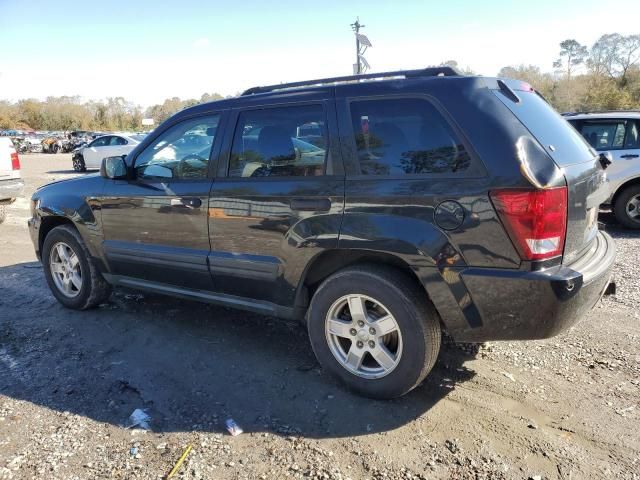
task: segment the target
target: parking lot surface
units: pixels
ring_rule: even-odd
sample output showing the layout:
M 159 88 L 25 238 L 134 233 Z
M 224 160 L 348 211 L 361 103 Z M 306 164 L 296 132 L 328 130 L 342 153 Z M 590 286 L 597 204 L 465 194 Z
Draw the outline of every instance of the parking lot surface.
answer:
M 563 335 L 544 341 L 485 344 L 478 348 L 447 343 L 433 372 L 421 386 L 402 399 L 386 402 L 363 399 L 344 391 L 316 363 L 303 326 L 223 308 L 123 290 L 115 291 L 109 302 L 85 313 L 63 309 L 50 293 L 26 230 L 30 194 L 41 184 L 74 176 L 69 155 L 22 155 L 26 192 L 10 209 L 7 221 L 0 226 L 0 479 L 164 478 L 189 444 L 193 448 L 174 478 L 205 479 L 267 478 L 378 479 L 636 479 L 640 478 L 640 294 L 640 234 L 621 229 L 604 213 L 605 228 L 615 237 L 619 252 L 616 266 L 617 296 L 604 299 L 581 323 Z M 149 431 L 126 427 L 134 409 L 145 409 L 151 418 Z M 234 438 L 225 431 L 225 421 L 232 417 L 245 431 Z

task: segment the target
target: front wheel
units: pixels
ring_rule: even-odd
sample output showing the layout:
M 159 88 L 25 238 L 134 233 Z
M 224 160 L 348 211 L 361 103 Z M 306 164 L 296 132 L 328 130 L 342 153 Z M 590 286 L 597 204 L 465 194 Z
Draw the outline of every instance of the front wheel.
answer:
M 402 273 L 392 268 L 367 266 L 345 268 L 325 280 L 314 294 L 309 310 L 308 327 L 312 347 L 321 366 L 336 376 L 349 388 L 365 396 L 382 399 L 398 397 L 408 392 L 420 384 L 435 364 L 439 352 L 441 337 L 439 316 L 421 288 Z
M 86 166 L 83 157 L 80 155 L 74 155 L 72 159 L 73 167 L 73 169 L 77 172 L 85 172 L 86 170 Z
M 82 239 L 76 229 L 68 224 L 52 229 L 45 238 L 42 251 L 42 261 L 47 282 L 53 294 L 60 303 L 69 308 L 81 310 L 96 306 L 108 299 L 111 289 L 100 273 Z
M 7 214 L 7 206 L 5 205 L 0 205 L 0 224 L 3 223 L 6 218 Z
M 640 185 L 633 185 L 626 188 L 618 195 L 613 208 L 616 220 L 628 228 L 636 229 L 640 229 Z

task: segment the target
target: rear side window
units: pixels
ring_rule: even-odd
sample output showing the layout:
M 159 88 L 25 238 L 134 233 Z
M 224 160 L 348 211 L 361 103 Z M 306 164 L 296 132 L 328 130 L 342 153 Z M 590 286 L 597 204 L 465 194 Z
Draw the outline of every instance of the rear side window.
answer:
M 542 98 L 534 92 L 517 91 L 520 102 L 516 103 L 498 90 L 494 90 L 495 94 L 513 113 L 538 141 L 559 166 L 564 166 L 588 161 L 593 159 L 595 155 L 590 146 L 579 133 Z
M 362 175 L 400 175 L 427 174 L 439 176 L 461 176 L 481 173 L 472 161 L 466 149 L 453 130 L 438 110 L 427 100 L 416 98 L 402 98 L 358 101 L 351 102 L 351 114 L 360 169 Z
M 112 136 L 114 137 L 111 137 L 110 145 L 113 146 L 119 146 L 126 145 L 127 143 L 126 139 L 116 136 Z
M 323 175 L 327 151 L 327 137 L 324 110 L 320 104 L 303 106 L 283 107 L 244 111 L 240 113 L 234 136 L 232 152 L 230 158 L 229 177 L 255 177 L 308 176 Z

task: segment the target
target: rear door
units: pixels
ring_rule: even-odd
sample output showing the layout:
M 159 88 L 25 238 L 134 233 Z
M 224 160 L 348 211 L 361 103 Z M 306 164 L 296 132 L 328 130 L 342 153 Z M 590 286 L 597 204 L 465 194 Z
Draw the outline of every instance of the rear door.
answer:
M 115 135 L 111 137 L 109 144 L 110 150 L 108 156 L 115 156 L 126 155 L 133 150 L 134 146 L 132 141 L 128 139 L 121 136 L 115 136 Z
M 91 169 L 100 168 L 102 159 L 109 156 L 108 151 L 112 136 L 104 136 L 96 139 L 89 144 L 83 151 L 83 156 L 86 167 Z
M 229 152 L 212 187 L 209 205 L 211 252 L 209 263 L 217 292 L 249 298 L 258 302 L 291 306 L 300 276 L 311 259 L 323 251 L 337 246 L 344 199 L 344 177 L 337 147 L 334 102 L 322 100 L 234 110 L 230 124 L 235 126 L 222 150 Z
M 631 119 L 608 119 L 582 120 L 578 127 L 580 132 L 593 148 L 600 152 L 608 152 L 612 155 L 613 163 L 607 168 L 607 174 L 612 178 L 623 179 L 629 176 L 637 175 L 640 170 L 640 141 L 638 121 Z

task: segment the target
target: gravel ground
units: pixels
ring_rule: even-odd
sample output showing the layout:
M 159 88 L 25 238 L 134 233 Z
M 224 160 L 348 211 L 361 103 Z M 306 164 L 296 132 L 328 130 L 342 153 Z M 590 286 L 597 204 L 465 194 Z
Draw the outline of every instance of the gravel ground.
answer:
M 447 343 L 435 368 L 423 385 L 404 398 L 384 403 L 356 397 L 341 389 L 315 362 L 304 331 L 300 326 L 248 313 L 128 291 L 118 291 L 100 308 L 85 312 L 66 311 L 51 297 L 27 234 L 28 197 L 37 185 L 73 175 L 69 155 L 24 155 L 22 161 L 27 188 L 0 229 L 0 479 L 165 478 L 189 444 L 192 448 L 174 479 L 210 479 L 315 478 L 320 479 L 640 479 L 640 355 L 638 325 L 639 234 L 620 229 L 608 213 L 601 216 L 617 242 L 619 253 L 616 268 L 618 295 L 605 299 L 577 326 L 552 340 L 487 344 L 475 349 Z M 139 407 L 151 416 L 150 430 L 127 428 L 129 415 Z M 233 418 L 245 431 L 234 438 L 224 430 L 227 418 Z

